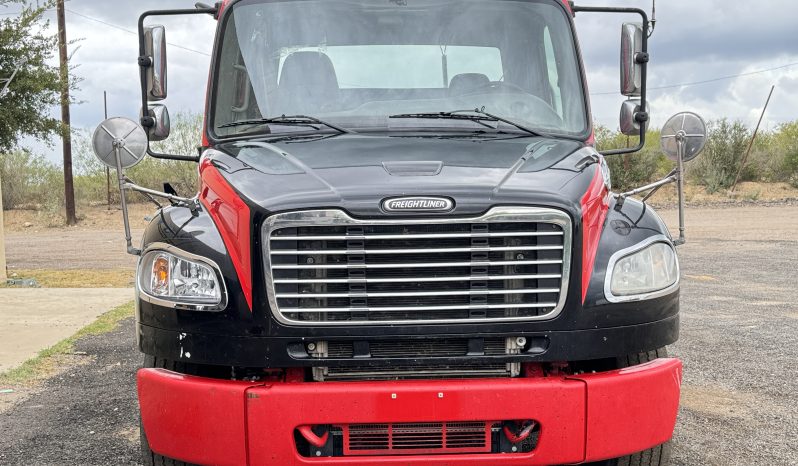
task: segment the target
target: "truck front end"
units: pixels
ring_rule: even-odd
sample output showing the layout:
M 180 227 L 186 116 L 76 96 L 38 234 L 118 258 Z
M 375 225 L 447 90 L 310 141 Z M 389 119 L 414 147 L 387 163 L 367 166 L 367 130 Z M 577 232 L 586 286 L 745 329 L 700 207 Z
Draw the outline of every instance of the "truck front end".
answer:
M 212 65 L 197 197 L 161 209 L 144 233 L 136 282 L 138 344 L 146 359 L 138 377 L 144 456 L 148 464 L 287 465 L 549 465 L 596 463 L 664 465 L 677 414 L 682 366 L 664 350 L 678 339 L 679 269 L 673 241 L 657 213 L 640 201 L 613 196 L 605 158 L 595 150 L 583 67 L 574 29 L 572 6 L 559 0 L 232 0 L 207 9 L 219 22 Z M 146 100 L 165 98 L 161 28 L 143 28 L 141 67 Z M 165 137 L 163 108 L 153 108 L 142 121 L 153 140 Z M 645 135 L 646 114 L 633 106 L 633 125 Z M 630 69 L 645 69 L 644 48 Z

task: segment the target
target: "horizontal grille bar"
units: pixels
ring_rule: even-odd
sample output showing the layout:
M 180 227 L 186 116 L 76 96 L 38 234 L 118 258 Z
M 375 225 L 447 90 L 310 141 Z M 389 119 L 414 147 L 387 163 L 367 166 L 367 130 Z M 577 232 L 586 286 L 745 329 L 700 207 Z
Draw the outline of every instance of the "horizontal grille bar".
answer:
M 271 251 L 271 255 L 354 255 L 377 254 L 413 254 L 422 253 L 426 254 L 449 253 L 476 252 L 493 252 L 526 251 L 562 250 L 563 246 L 513 246 L 509 247 L 480 247 L 458 248 L 436 248 L 392 249 L 387 249 L 367 250 L 363 249 L 331 250 L 322 250 L 280 249 Z
M 275 279 L 274 284 L 287 284 L 344 283 L 414 283 L 420 280 L 416 277 L 398 277 L 394 278 L 338 278 L 302 279 Z M 519 280 L 531 280 L 558 279 L 563 278 L 561 274 L 533 274 L 529 275 L 514 275 L 492 276 L 460 276 L 438 277 L 428 277 L 424 278 L 424 282 L 453 282 L 476 281 L 496 281 Z
M 493 295 L 534 294 L 540 294 L 559 293 L 559 288 L 545 288 L 543 289 L 521 289 L 499 290 L 473 290 L 451 291 L 414 292 L 374 292 L 352 293 L 279 293 L 276 295 L 278 299 L 304 299 L 327 298 L 351 298 L 374 297 L 414 297 L 437 296 L 470 296 Z
M 398 239 L 403 240 L 426 239 L 492 238 L 507 237 L 534 237 L 557 236 L 563 236 L 563 231 L 554 231 L 552 232 L 510 232 L 488 233 L 462 233 L 440 234 L 428 234 L 372 235 L 328 235 L 306 236 L 271 236 L 271 241 L 331 241 L 354 240 L 394 240 Z
M 292 269 L 303 270 L 330 269 L 384 269 L 407 268 L 425 268 L 448 267 L 479 267 L 502 266 L 525 265 L 547 265 L 562 264 L 562 260 L 532 260 L 528 261 L 489 261 L 485 262 L 473 261 L 466 262 L 414 263 L 395 263 L 373 264 L 328 264 L 308 265 L 276 264 L 272 265 L 272 269 L 279 270 L 288 270 Z
M 437 306 L 423 306 L 383 307 L 355 308 L 334 308 L 330 307 L 320 308 L 281 308 L 282 312 L 289 313 L 325 313 L 330 312 L 334 313 L 371 312 L 391 312 L 424 311 L 457 310 L 465 309 L 468 310 L 491 309 L 528 309 L 551 308 L 556 307 L 557 303 L 523 303 L 519 304 L 501 304 Z

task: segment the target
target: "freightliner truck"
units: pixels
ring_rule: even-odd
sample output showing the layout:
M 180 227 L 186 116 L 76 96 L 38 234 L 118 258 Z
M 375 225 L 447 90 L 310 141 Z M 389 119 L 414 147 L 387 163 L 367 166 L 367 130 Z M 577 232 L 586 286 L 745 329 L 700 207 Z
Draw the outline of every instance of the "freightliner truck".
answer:
M 681 179 L 681 165 L 698 151 L 688 138 L 701 138 L 700 130 L 685 131 L 686 116 L 665 146 L 679 147 L 679 167 L 664 180 L 628 193 L 613 194 L 606 158 L 642 149 L 647 127 L 646 78 L 651 20 L 637 8 L 581 7 L 559 0 L 227 0 L 210 7 L 145 12 L 139 20 L 143 112 L 139 123 L 116 118 L 102 124 L 95 141 L 100 157 L 118 169 L 121 190 L 166 199 L 135 248 L 127 232 L 129 252 L 138 255 L 136 330 L 144 367 L 136 374 L 145 464 L 260 465 L 524 466 L 577 464 L 665 466 L 678 411 L 682 363 L 666 355 L 679 333 L 679 269 L 674 239 L 654 209 L 632 196 Z M 187 14 L 218 22 L 211 63 L 201 148 L 197 154 L 164 154 L 156 143 L 170 135 L 166 98 L 166 36 L 158 18 Z M 573 17 L 589 14 L 621 24 L 621 130 L 640 137 L 638 146 L 600 153 L 596 150 L 585 75 Z M 198 194 L 143 189 L 124 176 L 124 170 L 145 155 L 198 163 Z

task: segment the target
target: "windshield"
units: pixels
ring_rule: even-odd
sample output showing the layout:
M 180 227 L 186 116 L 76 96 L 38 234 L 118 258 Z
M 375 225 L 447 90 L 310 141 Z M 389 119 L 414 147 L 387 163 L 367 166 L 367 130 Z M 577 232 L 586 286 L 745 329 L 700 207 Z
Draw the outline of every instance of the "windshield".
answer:
M 456 131 L 519 131 L 516 127 L 495 120 L 487 124 L 463 118 L 416 118 L 418 114 L 478 109 L 544 133 L 581 137 L 587 130 L 586 107 L 574 41 L 567 12 L 552 0 L 307 0 L 299 1 L 241 0 L 225 18 L 213 104 L 213 132 L 220 137 L 266 131 L 253 120 L 299 115 L 312 116 L 343 128 L 361 130 L 418 129 Z M 274 133 L 316 130 L 328 131 L 328 126 L 268 125 L 267 130 Z

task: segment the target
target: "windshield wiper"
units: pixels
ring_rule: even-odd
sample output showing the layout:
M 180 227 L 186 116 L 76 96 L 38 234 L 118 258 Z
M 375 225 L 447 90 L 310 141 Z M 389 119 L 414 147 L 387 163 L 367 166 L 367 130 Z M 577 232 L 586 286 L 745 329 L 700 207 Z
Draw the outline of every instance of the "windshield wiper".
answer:
M 268 125 L 272 124 L 276 125 L 295 126 L 301 126 L 310 127 L 316 130 L 320 129 L 316 125 L 325 126 L 343 134 L 354 133 L 353 131 L 349 130 L 311 116 L 299 115 L 289 116 L 284 115 L 277 117 L 255 119 L 238 121 L 220 125 L 219 128 L 225 128 L 241 126 Z
M 540 133 L 508 119 L 485 112 L 484 107 L 471 110 L 460 110 L 445 112 L 413 113 L 392 115 L 388 118 L 401 119 L 409 119 L 413 118 L 422 119 L 441 119 L 464 120 L 473 121 L 487 127 L 494 128 L 484 122 L 501 122 L 512 126 L 534 136 L 541 136 Z

